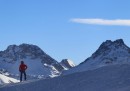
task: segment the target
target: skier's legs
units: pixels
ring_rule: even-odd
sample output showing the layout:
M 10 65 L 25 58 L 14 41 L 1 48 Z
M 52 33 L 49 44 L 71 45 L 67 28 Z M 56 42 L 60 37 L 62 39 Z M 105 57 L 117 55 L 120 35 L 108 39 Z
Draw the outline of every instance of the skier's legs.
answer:
M 22 80 L 22 76 L 23 72 L 21 70 L 20 75 L 20 83 Z
M 26 72 L 24 70 L 24 80 L 26 80 Z

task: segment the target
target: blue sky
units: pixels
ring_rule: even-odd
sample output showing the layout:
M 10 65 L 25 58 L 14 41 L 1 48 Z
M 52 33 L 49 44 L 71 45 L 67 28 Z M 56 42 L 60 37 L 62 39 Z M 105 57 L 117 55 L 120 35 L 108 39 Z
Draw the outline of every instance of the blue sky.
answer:
M 130 46 L 130 11 L 129 13 L 130 5 L 130 0 L 0 0 L 0 50 L 4 50 L 6 49 L 8 45 L 16 44 L 18 45 L 24 43 L 32 44 L 37 45 L 44 51 L 58 61 L 60 61 L 65 58 L 71 59 L 72 60 L 77 64 L 78 64 L 83 61 L 94 53 L 101 43 L 107 40 L 111 40 L 114 41 L 114 40 L 122 38 L 127 45 Z

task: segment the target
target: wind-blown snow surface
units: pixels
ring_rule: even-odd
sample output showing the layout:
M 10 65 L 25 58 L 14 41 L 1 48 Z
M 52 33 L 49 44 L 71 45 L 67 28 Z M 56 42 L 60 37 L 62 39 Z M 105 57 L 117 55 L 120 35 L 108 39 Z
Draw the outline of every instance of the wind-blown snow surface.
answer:
M 130 91 L 130 64 L 123 64 L 121 65 L 117 64 L 119 65 L 114 65 L 102 67 L 94 70 L 82 72 L 72 74 L 58 77 L 50 79 L 29 81 L 20 83 L 10 84 L 2 86 L 0 86 L 0 91 Z

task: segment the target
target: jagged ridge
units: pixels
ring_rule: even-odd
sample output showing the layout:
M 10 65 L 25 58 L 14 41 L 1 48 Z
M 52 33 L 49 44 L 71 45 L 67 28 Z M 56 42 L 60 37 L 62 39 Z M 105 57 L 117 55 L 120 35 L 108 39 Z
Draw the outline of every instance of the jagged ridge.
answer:
M 108 40 L 107 40 L 101 44 L 99 48 L 96 50 L 97 51 L 93 53 L 91 57 L 87 58 L 84 62 L 80 63 L 79 65 L 74 68 L 73 68 L 70 70 L 65 72 L 65 74 L 69 74 L 82 71 L 91 70 L 104 66 L 118 64 L 122 64 L 129 63 L 130 61 L 130 48 L 126 45 L 122 39 L 118 39 L 114 41 Z

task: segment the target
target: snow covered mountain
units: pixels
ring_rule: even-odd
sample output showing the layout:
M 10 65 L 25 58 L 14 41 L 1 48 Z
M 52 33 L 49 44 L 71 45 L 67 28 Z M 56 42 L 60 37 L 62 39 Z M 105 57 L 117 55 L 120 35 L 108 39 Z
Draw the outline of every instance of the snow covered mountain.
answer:
M 73 68 L 68 71 L 65 71 L 65 74 L 69 74 L 82 71 L 90 70 L 98 68 L 104 66 L 112 65 L 117 64 L 122 64 L 130 62 L 130 48 L 126 45 L 125 44 L 123 40 L 121 39 L 119 39 L 114 41 L 108 40 L 107 40 L 101 44 L 99 48 L 98 48 L 96 52 L 93 53 L 91 57 L 88 58 L 83 62 L 77 66 Z
M 9 91 L 7 90 L 14 91 L 58 91 L 129 91 L 130 87 L 130 48 L 124 44 L 123 40 L 121 39 L 117 39 L 119 40 L 113 41 L 108 40 L 102 43 L 96 52 L 92 54 L 92 56 L 88 58 L 83 62 L 77 66 L 74 67 L 67 71 L 63 74 L 61 76 L 49 79 L 44 79 L 25 81 L 25 82 L 9 84 L 0 86 L 0 91 Z M 66 60 L 64 60 L 59 64 L 64 64 L 65 66 L 66 62 L 70 65 L 70 61 Z M 30 60 L 26 60 L 27 63 Z M 36 60 L 31 60 L 34 61 L 38 61 Z M 6 72 L 5 69 L 4 72 Z
M 61 67 L 65 67 L 63 68 L 67 70 L 69 69 L 76 66 L 73 62 L 74 61 L 72 61 L 68 59 L 64 59 L 59 63 L 63 66 Z
M 93 70 L 86 71 L 72 74 L 58 77 L 50 79 L 44 79 L 29 81 L 23 82 L 21 83 L 9 84 L 1 86 L 0 87 L 0 91 L 130 91 L 130 64 L 120 64 L 122 65 L 116 64 L 118 65 L 112 65 L 106 66 Z
M 23 60 L 28 67 L 27 72 L 28 75 L 34 76 L 38 77 L 39 75 L 45 77 L 51 76 L 55 76 L 61 72 L 64 68 L 54 59 L 48 55 L 37 46 L 35 45 L 26 44 L 22 44 L 18 46 L 16 45 L 12 45 L 8 46 L 8 48 L 6 50 L 2 51 L 0 51 L 0 69 L 4 69 L 5 70 L 11 74 L 14 75 L 18 75 L 19 73 L 18 69 L 20 64 L 20 61 Z
M 11 83 L 15 83 L 20 81 L 13 78 L 9 77 L 8 77 L 4 75 L 0 74 L 0 84 Z

